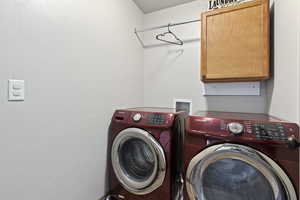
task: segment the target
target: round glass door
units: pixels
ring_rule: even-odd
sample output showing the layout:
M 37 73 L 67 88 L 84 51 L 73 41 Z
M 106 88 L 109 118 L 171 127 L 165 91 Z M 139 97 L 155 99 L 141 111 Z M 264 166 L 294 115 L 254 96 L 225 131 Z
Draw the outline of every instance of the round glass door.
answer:
M 186 182 L 189 199 L 194 200 L 279 200 L 295 200 L 297 199 L 295 191 L 292 184 L 287 176 L 284 172 L 275 162 L 265 155 L 251 148 L 239 145 L 231 144 L 222 144 L 213 146 L 203 151 L 192 159 L 188 168 Z
M 144 182 L 148 180 L 151 176 L 155 170 L 156 166 L 156 162 L 157 162 L 155 153 L 152 150 L 143 140 L 135 138 L 131 139 L 129 139 L 120 146 L 119 154 L 120 164 L 124 172 L 133 179 L 140 182 Z
M 127 191 L 138 195 L 147 194 L 153 191 L 162 185 L 165 176 L 166 170 L 166 163 L 163 149 L 161 147 L 157 141 L 147 132 L 143 130 L 135 128 L 129 128 L 119 133 L 114 140 L 111 153 L 112 155 L 112 163 L 114 171 L 119 181 Z

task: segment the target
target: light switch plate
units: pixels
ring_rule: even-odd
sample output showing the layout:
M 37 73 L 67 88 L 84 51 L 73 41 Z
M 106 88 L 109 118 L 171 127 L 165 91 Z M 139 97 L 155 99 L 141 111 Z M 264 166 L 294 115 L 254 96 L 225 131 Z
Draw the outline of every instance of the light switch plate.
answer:
M 24 101 L 25 93 L 25 81 L 23 80 L 8 80 L 8 100 L 11 101 Z

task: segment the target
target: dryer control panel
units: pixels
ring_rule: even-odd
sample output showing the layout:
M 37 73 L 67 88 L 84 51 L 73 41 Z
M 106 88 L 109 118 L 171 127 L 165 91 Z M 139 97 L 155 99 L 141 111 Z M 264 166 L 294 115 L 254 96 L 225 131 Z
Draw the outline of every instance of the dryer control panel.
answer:
M 188 133 L 199 135 L 202 135 L 209 138 L 213 138 L 234 141 L 264 142 L 273 143 L 285 143 L 291 138 L 300 139 L 299 134 L 299 126 L 295 123 L 291 123 L 287 122 L 277 119 L 272 118 L 269 116 L 255 114 L 225 113 L 208 113 L 207 116 L 189 116 L 187 119 L 186 128 Z
M 252 133 L 258 138 L 256 139 L 261 139 L 280 140 L 286 140 L 287 138 L 287 136 L 288 128 L 286 127 L 282 124 L 270 124 L 258 123 L 254 123 L 252 126 Z
M 234 120 L 234 121 L 224 119 L 220 119 L 218 123 L 221 123 L 220 127 L 221 131 L 227 132 L 227 134 L 238 137 L 241 137 L 253 140 L 253 139 L 262 140 L 266 140 L 285 141 L 291 136 L 297 134 L 298 134 L 298 127 L 297 125 L 292 123 L 276 122 L 251 121 L 238 121 Z

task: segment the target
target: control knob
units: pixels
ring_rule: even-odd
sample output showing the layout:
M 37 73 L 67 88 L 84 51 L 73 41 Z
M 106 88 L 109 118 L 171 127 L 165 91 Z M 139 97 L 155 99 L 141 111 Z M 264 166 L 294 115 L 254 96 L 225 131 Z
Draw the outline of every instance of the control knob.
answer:
M 296 140 L 295 136 L 292 136 L 288 138 L 287 141 L 288 146 L 293 149 L 298 148 L 300 147 L 300 143 Z
M 134 122 L 138 122 L 142 119 L 142 115 L 139 113 L 138 113 L 133 116 L 133 120 Z
M 244 127 L 241 123 L 233 122 L 228 124 L 228 129 L 230 132 L 231 133 L 236 136 L 237 136 L 243 133 L 244 129 Z

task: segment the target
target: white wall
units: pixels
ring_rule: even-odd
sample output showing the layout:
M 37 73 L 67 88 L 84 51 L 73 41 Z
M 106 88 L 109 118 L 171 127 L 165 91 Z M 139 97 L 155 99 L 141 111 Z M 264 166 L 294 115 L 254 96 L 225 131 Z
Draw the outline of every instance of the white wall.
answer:
M 268 106 L 267 108 L 270 114 L 281 117 L 281 118 L 295 122 L 300 122 L 300 97 L 299 99 L 300 91 L 300 86 L 299 82 L 300 78 L 300 64 L 299 60 L 300 54 L 300 50 L 299 46 L 300 42 L 299 38 L 300 32 L 300 2 L 296 0 L 276 0 L 272 9 L 272 57 L 273 79 L 268 82 Z
M 298 95 L 298 107 L 299 111 L 298 116 L 299 124 L 300 126 L 300 3 L 298 0 L 298 13 L 297 11 L 298 17 L 298 22 L 297 20 L 298 24 L 298 64 L 299 77 L 298 79 L 299 83 L 298 92 L 299 90 Z
M 103 194 L 106 156 L 106 144 L 107 128 L 112 113 L 115 108 L 143 105 L 143 81 L 142 76 L 143 52 L 132 31 L 136 27 L 142 26 L 142 14 L 132 1 L 107 0 L 95 1 L 73 0 L 0 0 L 0 7 L 0 139 L 0 200 L 96 200 Z M 7 79 L 24 79 L 26 83 L 26 100 L 22 102 L 7 102 Z
M 216 96 L 204 97 L 202 94 L 202 83 L 200 80 L 200 43 L 199 39 L 200 33 L 200 23 L 191 24 L 172 28 L 178 35 L 181 38 L 188 41 L 182 46 L 170 46 L 166 45 L 153 47 L 145 49 L 144 54 L 144 83 L 145 87 L 144 94 L 144 101 L 146 106 L 173 106 L 173 98 L 193 99 L 193 111 L 202 110 L 236 111 L 241 112 L 257 112 L 261 113 L 266 111 L 266 95 L 265 84 L 262 84 L 262 89 L 261 96 Z M 200 18 L 201 12 L 207 11 L 207 1 L 198 0 L 190 3 L 144 15 L 144 27 L 148 27 L 177 22 L 196 19 Z M 156 32 L 144 34 L 146 45 L 158 43 L 153 39 Z

